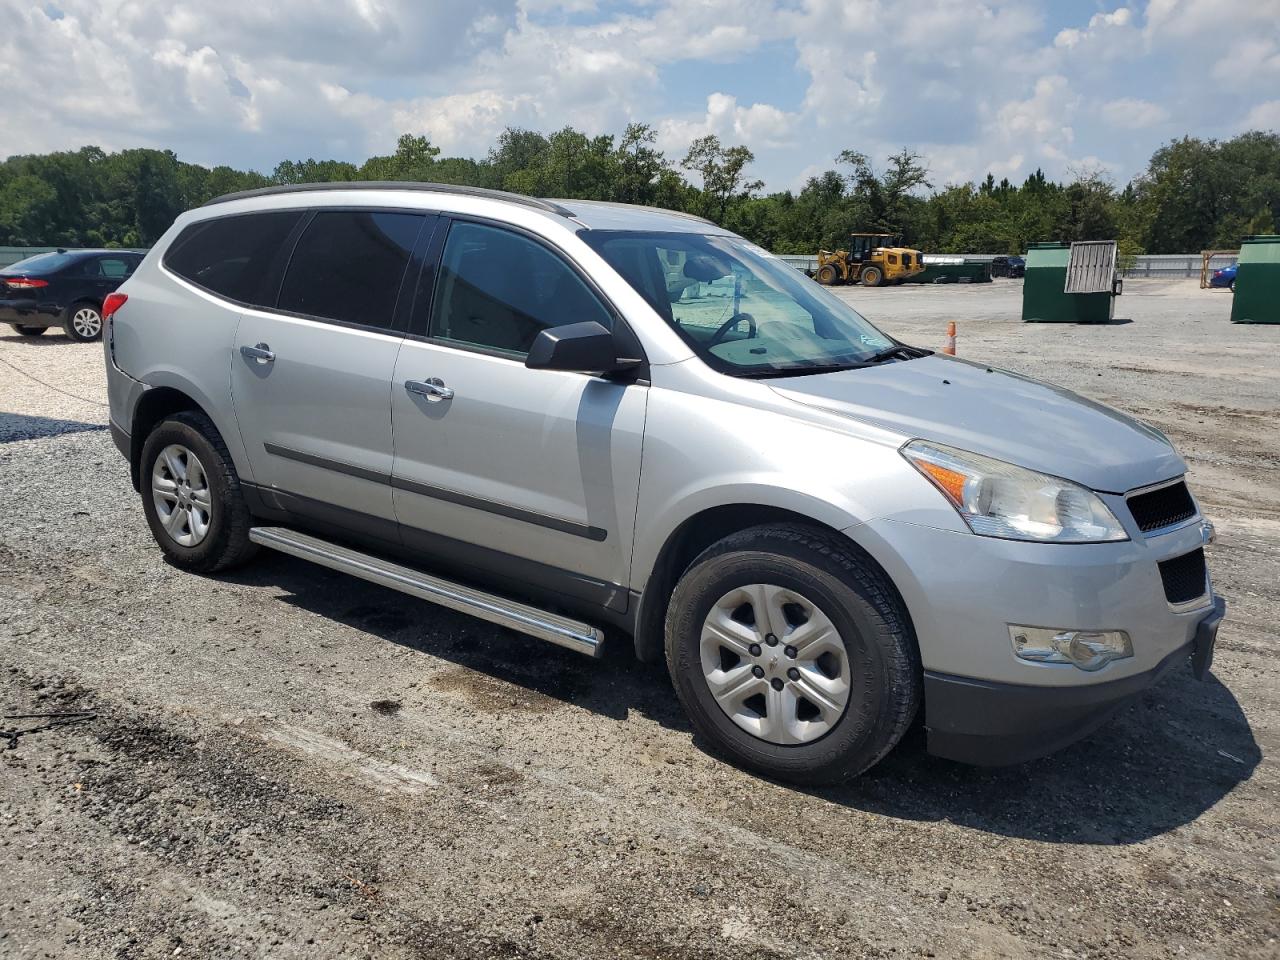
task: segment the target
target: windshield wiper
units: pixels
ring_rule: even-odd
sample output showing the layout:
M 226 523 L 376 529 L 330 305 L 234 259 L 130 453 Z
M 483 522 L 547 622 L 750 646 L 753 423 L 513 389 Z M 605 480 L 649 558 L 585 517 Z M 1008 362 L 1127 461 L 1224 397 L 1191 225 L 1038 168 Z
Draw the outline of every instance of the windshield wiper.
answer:
M 874 354 L 864 362 L 868 364 L 877 364 L 892 359 L 910 360 L 928 355 L 928 351 L 902 344 L 898 344 Z
M 737 371 L 734 375 L 742 378 L 760 379 L 815 375 L 863 368 L 871 364 L 863 361 L 845 363 L 750 370 Z
M 929 355 L 931 351 L 902 344 L 898 344 L 878 352 L 866 358 L 839 363 L 821 364 L 802 366 L 734 371 L 733 375 L 741 378 L 754 379 L 761 379 L 816 375 L 871 367 L 892 359 L 910 360 Z

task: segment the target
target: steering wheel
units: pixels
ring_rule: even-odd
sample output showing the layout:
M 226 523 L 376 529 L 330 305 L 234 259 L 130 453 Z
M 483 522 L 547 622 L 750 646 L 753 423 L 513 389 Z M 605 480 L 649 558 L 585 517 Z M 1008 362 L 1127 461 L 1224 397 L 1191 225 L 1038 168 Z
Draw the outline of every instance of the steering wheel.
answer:
M 745 319 L 749 325 L 749 332 L 748 339 L 753 338 L 757 335 L 757 325 L 752 315 L 748 313 L 742 312 L 731 317 L 721 325 L 707 342 L 706 346 L 708 349 L 720 343 L 731 329 Z

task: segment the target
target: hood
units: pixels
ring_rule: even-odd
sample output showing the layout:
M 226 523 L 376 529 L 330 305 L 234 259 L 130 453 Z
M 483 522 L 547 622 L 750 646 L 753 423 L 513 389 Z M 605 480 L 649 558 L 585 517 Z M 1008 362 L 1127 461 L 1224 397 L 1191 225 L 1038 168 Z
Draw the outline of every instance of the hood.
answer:
M 1080 483 L 1098 491 L 1119 493 L 1184 474 L 1185 464 L 1162 433 L 1126 415 L 1067 390 L 1005 371 L 938 354 L 917 359 L 834 373 L 769 381 L 770 388 L 790 400 L 818 407 L 903 434 L 906 438 L 936 441 Z

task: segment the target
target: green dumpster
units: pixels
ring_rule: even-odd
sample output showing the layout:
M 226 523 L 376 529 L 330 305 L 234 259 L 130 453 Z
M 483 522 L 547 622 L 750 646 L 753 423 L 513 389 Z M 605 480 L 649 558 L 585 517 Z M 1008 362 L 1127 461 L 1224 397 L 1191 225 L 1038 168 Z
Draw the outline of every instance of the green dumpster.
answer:
M 1280 235 L 1263 235 L 1245 238 L 1241 244 L 1231 316 L 1231 322 L 1249 323 L 1280 324 Z
M 925 263 L 925 270 L 903 281 L 905 283 L 958 283 L 962 282 L 977 283 L 991 282 L 992 278 L 989 261 L 959 257 L 940 257 L 931 255 Z
M 1121 286 L 1115 272 L 1115 243 L 1108 241 L 1091 241 L 1079 243 L 1039 243 L 1030 245 L 1026 258 L 1022 318 L 1023 322 L 1105 323 L 1112 319 L 1115 296 L 1119 295 Z

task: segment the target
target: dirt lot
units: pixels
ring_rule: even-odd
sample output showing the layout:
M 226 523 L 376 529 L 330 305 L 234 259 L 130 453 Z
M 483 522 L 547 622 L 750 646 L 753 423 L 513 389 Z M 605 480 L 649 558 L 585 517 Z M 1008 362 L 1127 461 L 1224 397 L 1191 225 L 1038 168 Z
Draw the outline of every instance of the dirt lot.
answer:
M 662 671 L 635 666 L 620 643 L 598 663 L 286 557 L 269 554 L 228 578 L 183 575 L 162 563 L 106 429 L 100 350 L 51 334 L 33 342 L 0 333 L 0 704 L 7 713 L 92 710 L 91 721 L 22 738 L 0 761 L 0 957 L 310 956 L 611 958 L 1280 956 L 1280 627 L 1280 328 L 1229 325 L 1229 293 L 1199 291 L 1192 282 L 1131 281 L 1117 311 L 1130 321 L 1097 328 L 1018 324 L 1019 282 L 988 285 L 845 291 L 844 295 L 905 341 L 941 347 L 946 319 L 958 320 L 960 354 L 1057 381 L 1156 423 L 1190 460 L 1192 484 L 1221 533 L 1210 562 L 1229 609 L 1212 681 L 1199 684 L 1180 671 L 1084 743 L 1025 767 L 985 772 L 926 757 L 917 733 L 873 773 L 847 788 L 807 792 L 765 782 L 718 761 L 693 742 Z

